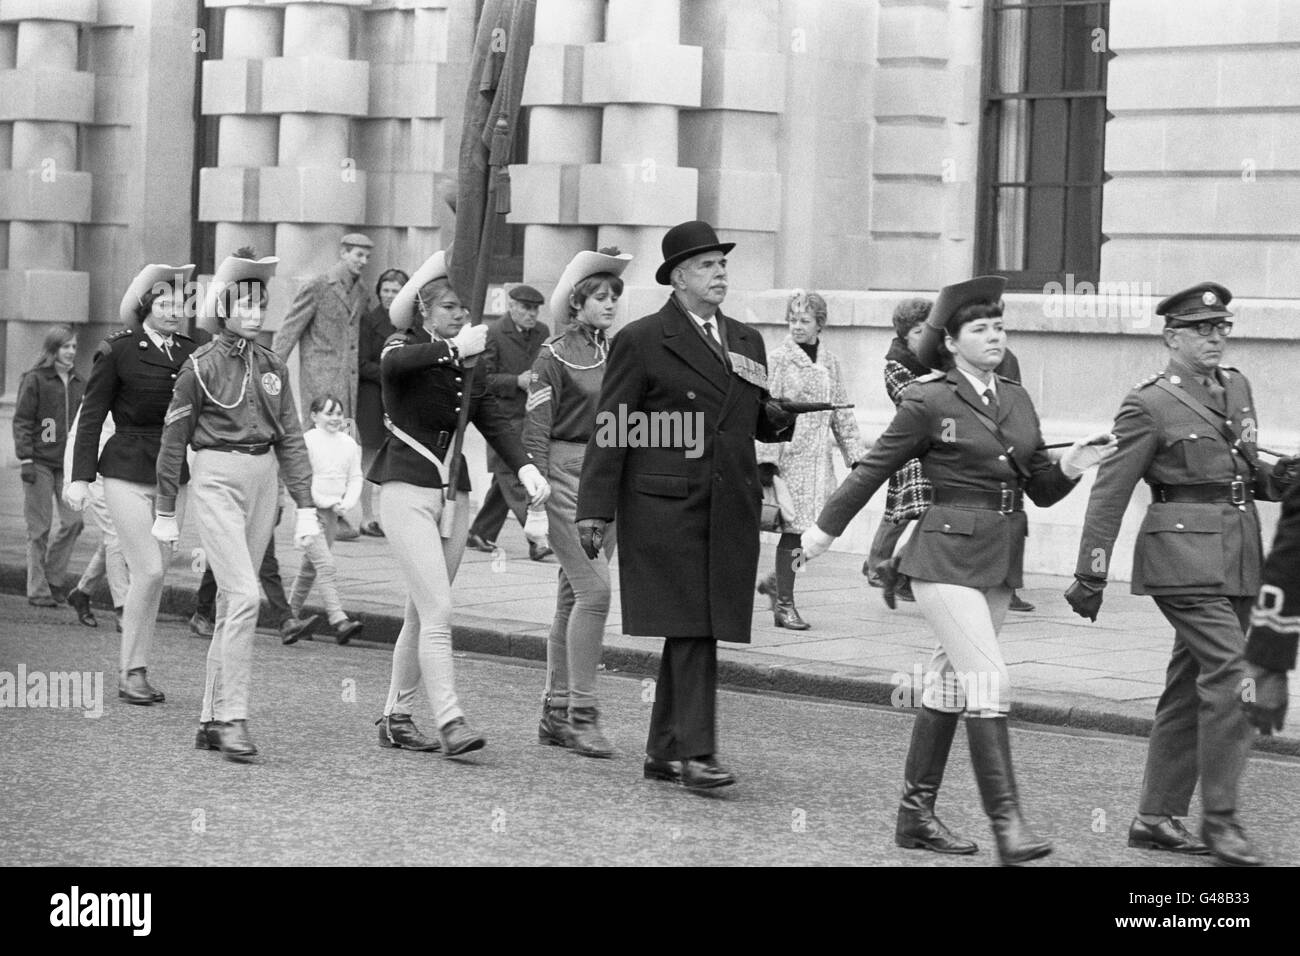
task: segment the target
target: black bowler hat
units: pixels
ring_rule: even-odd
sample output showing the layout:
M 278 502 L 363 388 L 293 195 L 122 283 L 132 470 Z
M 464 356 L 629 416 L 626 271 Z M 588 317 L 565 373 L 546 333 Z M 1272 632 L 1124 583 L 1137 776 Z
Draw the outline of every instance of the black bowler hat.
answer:
M 662 285 L 671 285 L 670 275 L 673 269 L 683 261 L 701 253 L 713 250 L 720 250 L 724 255 L 734 249 L 735 243 L 720 242 L 712 226 L 707 222 L 696 220 L 682 223 L 671 228 L 665 235 L 662 242 L 663 263 L 657 270 L 655 276 L 657 282 Z
M 956 335 L 959 329 L 949 327 L 952 319 L 961 308 L 969 304 L 982 303 L 994 304 L 1000 300 L 1007 281 L 1002 275 L 980 276 L 944 287 L 940 291 L 927 317 L 917 349 L 919 358 L 928 368 L 937 369 L 942 366 L 941 344 L 946 333 Z
M 539 306 L 543 304 L 545 300 L 539 291 L 531 286 L 524 284 L 520 284 L 511 288 L 507 294 L 512 299 L 526 305 L 535 305 Z
M 1234 313 L 1226 309 L 1232 298 L 1232 293 L 1224 286 L 1211 282 L 1204 282 L 1166 297 L 1156 307 L 1156 314 L 1164 316 L 1166 328 L 1193 325 L 1206 320 L 1234 317 Z

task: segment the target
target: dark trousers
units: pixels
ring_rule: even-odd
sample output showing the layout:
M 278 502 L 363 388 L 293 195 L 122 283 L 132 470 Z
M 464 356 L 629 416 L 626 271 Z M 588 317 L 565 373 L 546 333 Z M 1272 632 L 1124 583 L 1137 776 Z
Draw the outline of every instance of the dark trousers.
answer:
M 716 753 L 716 688 L 717 664 L 716 641 L 710 637 L 693 638 L 676 637 L 665 639 L 646 747 L 647 756 L 662 760 L 679 760 L 710 755 Z
M 503 527 L 509 512 L 507 503 L 497 482 L 494 478 L 483 503 L 478 511 L 469 533 L 477 535 L 488 542 L 495 542 Z
M 1203 809 L 1207 812 L 1226 812 L 1236 810 L 1238 783 L 1246 767 L 1252 743 L 1252 730 L 1241 707 L 1239 686 L 1244 674 L 1243 652 L 1253 597 L 1201 596 L 1155 596 L 1156 604 L 1175 629 L 1175 643 L 1166 675 L 1166 687 L 1158 704 L 1150 738 L 1140 813 L 1185 817 L 1199 775 Z
M 271 625 L 278 628 L 292 613 L 281 580 L 275 550 L 274 532 L 268 542 L 259 569 L 259 582 L 264 592 L 271 609 Z M 215 609 L 217 586 L 210 562 L 205 568 L 197 593 L 195 612 L 211 620 L 215 619 Z M 277 509 L 276 520 L 277 526 L 281 512 Z

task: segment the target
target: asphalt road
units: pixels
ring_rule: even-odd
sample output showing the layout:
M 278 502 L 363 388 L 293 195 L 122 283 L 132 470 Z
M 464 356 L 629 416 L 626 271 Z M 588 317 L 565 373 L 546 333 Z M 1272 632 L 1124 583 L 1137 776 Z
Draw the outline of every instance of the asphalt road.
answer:
M 192 638 L 178 619 L 161 624 L 149 674 L 169 700 L 150 709 L 117 704 L 117 636 L 103 614 L 97 631 L 76 626 L 69 609 L 33 609 L 20 597 L 0 599 L 0 672 L 103 672 L 103 716 L 88 720 L 79 708 L 0 709 L 0 844 L 7 865 L 398 865 L 515 864 L 980 866 L 994 863 L 991 836 L 978 801 L 963 737 L 959 733 L 939 807 L 947 824 L 982 844 L 976 857 L 952 858 L 892 846 L 894 813 L 911 718 L 906 711 L 723 691 L 720 703 L 722 758 L 740 777 L 739 785 L 706 797 L 641 779 L 641 753 L 650 705 L 642 678 L 602 674 L 604 722 L 622 754 L 600 762 L 535 743 L 543 672 L 535 663 L 458 657 L 456 682 L 469 717 L 488 736 L 488 748 L 462 761 L 379 748 L 375 728 L 388 684 L 390 653 L 383 649 L 309 642 L 286 648 L 268 634 L 257 639 L 250 731 L 264 754 L 255 765 L 239 765 L 193 747 L 208 642 Z M 1034 866 L 1210 866 L 1207 861 L 1129 850 L 1124 842 L 1144 764 L 1145 740 L 1017 726 L 1012 733 L 1027 817 L 1058 851 Z M 1256 756 L 1246 777 L 1242 813 L 1252 836 L 1274 864 L 1300 864 L 1300 761 Z M 415 719 L 433 730 L 423 704 Z

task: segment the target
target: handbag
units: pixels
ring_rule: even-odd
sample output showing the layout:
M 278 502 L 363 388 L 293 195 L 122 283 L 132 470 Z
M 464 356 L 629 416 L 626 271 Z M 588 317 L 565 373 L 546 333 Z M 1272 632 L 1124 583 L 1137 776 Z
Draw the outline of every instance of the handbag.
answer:
M 769 485 L 764 486 L 760 518 L 760 531 L 784 532 L 794 518 L 793 502 L 786 483 L 781 475 L 776 474 Z

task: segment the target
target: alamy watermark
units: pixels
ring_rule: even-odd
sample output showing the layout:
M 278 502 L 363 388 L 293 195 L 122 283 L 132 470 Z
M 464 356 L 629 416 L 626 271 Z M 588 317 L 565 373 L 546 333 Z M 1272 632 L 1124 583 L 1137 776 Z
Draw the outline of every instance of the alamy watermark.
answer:
M 995 670 L 970 672 L 940 671 L 924 668 L 918 662 L 910 673 L 896 672 L 889 680 L 895 686 L 891 694 L 891 705 L 900 708 L 916 708 L 923 705 L 935 709 L 948 710 L 960 708 L 970 712 L 1001 712 L 1001 681 L 999 672 Z
M 82 709 L 85 718 L 100 718 L 103 713 L 103 672 L 56 672 L 28 671 L 25 664 L 20 664 L 16 673 L 0 670 L 0 708 L 51 708 Z
M 648 412 L 637 410 L 629 411 L 625 405 L 619 404 L 617 411 L 603 410 L 597 414 L 594 440 L 599 448 L 682 448 L 687 459 L 698 459 L 703 454 L 705 425 L 704 412 L 662 411 Z
M 1065 282 L 1051 281 L 1043 285 L 1043 314 L 1047 318 L 1121 319 L 1131 321 L 1134 327 L 1144 328 L 1151 324 L 1154 313 L 1155 292 L 1151 282 L 1105 281 L 1094 283 L 1088 281 L 1076 282 L 1074 273 L 1066 273 Z

